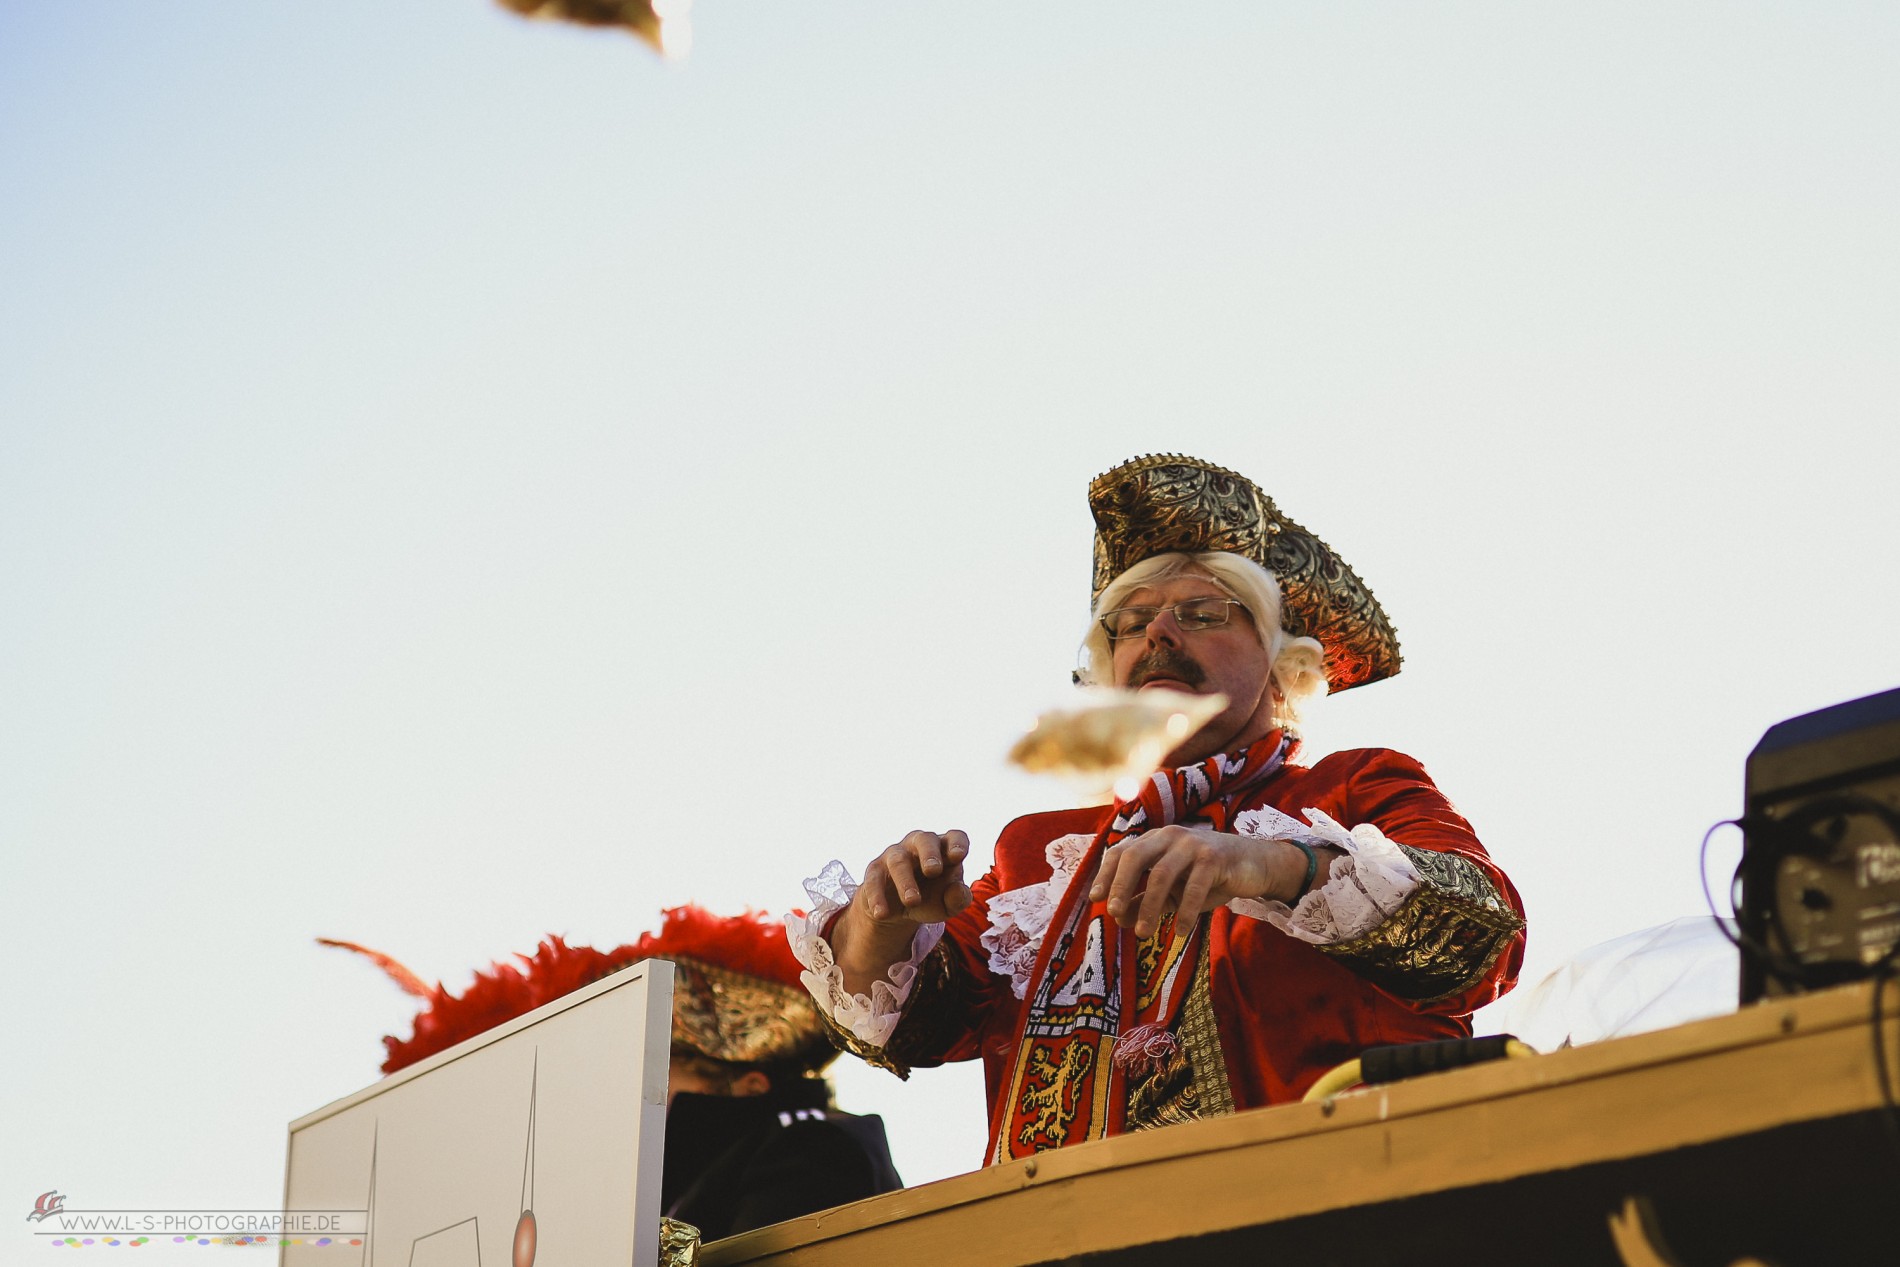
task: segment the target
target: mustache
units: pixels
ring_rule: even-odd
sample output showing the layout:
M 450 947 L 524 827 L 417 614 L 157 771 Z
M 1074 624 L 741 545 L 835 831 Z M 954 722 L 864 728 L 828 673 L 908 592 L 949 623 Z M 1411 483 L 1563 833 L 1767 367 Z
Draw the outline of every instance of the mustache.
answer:
M 1162 645 L 1145 652 L 1132 666 L 1127 681 L 1130 688 L 1137 689 L 1157 677 L 1168 677 L 1179 681 L 1185 685 L 1197 689 L 1205 683 L 1205 673 L 1200 666 L 1178 650 Z

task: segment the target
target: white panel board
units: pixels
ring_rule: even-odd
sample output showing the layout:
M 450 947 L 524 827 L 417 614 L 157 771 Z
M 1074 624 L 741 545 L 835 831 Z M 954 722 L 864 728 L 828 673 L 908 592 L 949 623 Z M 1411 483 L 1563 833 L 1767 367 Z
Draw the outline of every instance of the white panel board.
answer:
M 534 1263 L 651 1265 L 657 1261 L 660 1187 L 671 1024 L 672 964 L 657 960 L 633 966 L 441 1053 L 291 1124 L 285 1210 L 367 1210 L 360 1247 L 293 1236 L 280 1252 L 282 1267 L 531 1267 Z

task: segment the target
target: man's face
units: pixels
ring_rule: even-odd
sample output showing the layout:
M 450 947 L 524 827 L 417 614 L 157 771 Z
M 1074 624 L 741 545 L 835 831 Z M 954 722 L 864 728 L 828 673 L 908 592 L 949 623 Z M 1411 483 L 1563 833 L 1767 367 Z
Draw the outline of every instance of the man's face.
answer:
M 725 1078 L 716 1076 L 704 1065 L 675 1052 L 670 1059 L 668 1090 L 668 1102 L 670 1106 L 673 1097 L 682 1092 L 706 1095 L 723 1095 L 727 1093 Z
M 681 1092 L 704 1095 L 746 1097 L 764 1094 L 770 1089 L 769 1079 L 761 1072 L 740 1067 L 720 1067 L 717 1062 L 688 1056 L 676 1051 L 671 1056 L 669 1070 L 668 1105 Z
M 1268 654 L 1247 610 L 1234 606 L 1227 624 L 1210 629 L 1185 632 L 1170 611 L 1161 611 L 1141 634 L 1114 641 L 1111 645 L 1114 685 L 1141 689 L 1152 685 L 1197 694 L 1226 695 L 1229 705 L 1167 757 L 1169 764 L 1184 764 L 1245 746 L 1272 730 L 1273 695 Z M 1210 576 L 1192 572 L 1138 588 L 1117 605 L 1167 608 L 1190 598 L 1229 596 Z

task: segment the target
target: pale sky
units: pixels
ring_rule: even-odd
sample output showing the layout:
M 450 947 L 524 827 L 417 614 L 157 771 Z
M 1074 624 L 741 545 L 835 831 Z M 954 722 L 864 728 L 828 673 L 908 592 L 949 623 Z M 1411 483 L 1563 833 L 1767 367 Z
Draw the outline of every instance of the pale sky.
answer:
M 367 1083 L 412 1006 L 369 965 L 312 945 L 319 934 L 365 941 L 450 984 L 552 931 L 604 946 L 632 939 L 675 902 L 782 910 L 830 857 L 861 865 L 907 829 L 963 827 L 979 842 L 1067 789 L 1008 771 L 1001 756 L 1037 709 L 1062 701 L 1089 598 L 1088 479 L 1138 452 L 1185 451 L 1246 472 L 1353 564 L 1388 607 L 1407 655 L 1403 675 L 1320 706 L 1309 751 L 1386 745 L 1421 758 L 1519 885 L 1531 917 L 1527 986 L 1586 946 L 1704 909 L 1694 862 L 1704 828 L 1739 811 L 1745 754 L 1773 721 L 1900 684 L 1900 436 L 1900 12 L 1888 4 L 851 3 L 700 0 L 692 58 L 665 65 L 628 36 L 523 22 L 483 0 L 254 5 L 233 0 L 0 0 L 0 848 L 15 969 L 5 986 L 0 1214 L 56 1186 L 77 1206 L 266 1206 L 278 1199 L 286 1123 Z M 905 1177 L 928 1181 L 979 1161 L 985 1110 L 975 1068 L 920 1073 L 910 1084 L 841 1065 L 844 1106 L 885 1113 Z

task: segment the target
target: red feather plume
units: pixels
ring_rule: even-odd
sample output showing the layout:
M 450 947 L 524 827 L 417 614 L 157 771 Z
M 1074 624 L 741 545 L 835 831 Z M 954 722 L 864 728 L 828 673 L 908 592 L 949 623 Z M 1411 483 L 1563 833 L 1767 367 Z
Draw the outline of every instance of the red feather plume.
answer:
M 357 943 L 320 937 L 315 940 L 321 945 L 344 949 L 366 957 L 379 966 L 405 992 L 424 998 L 430 997 L 431 989 L 415 973 L 389 955 Z
M 352 943 L 320 939 L 324 943 L 367 955 L 408 991 L 428 1000 L 416 1018 L 412 1036 L 406 1040 L 390 1035 L 383 1039 L 387 1054 L 381 1070 L 390 1074 L 597 980 L 618 969 L 649 958 L 691 958 L 734 972 L 796 987 L 803 969 L 789 949 L 782 923 L 762 912 L 750 911 L 741 916 L 721 917 L 695 905 L 664 909 L 661 929 L 609 951 L 567 944 L 560 936 L 549 935 L 531 955 L 515 955 L 520 964 L 496 963 L 476 975 L 469 988 L 457 997 L 438 984 L 431 988 L 389 956 Z
M 685 956 L 735 972 L 797 987 L 803 968 L 790 950 L 782 921 L 763 912 L 749 911 L 739 916 L 721 917 L 693 904 L 664 909 L 662 926 L 658 932 L 645 934 L 636 942 L 617 951 L 634 951 L 633 962 L 643 958 Z

